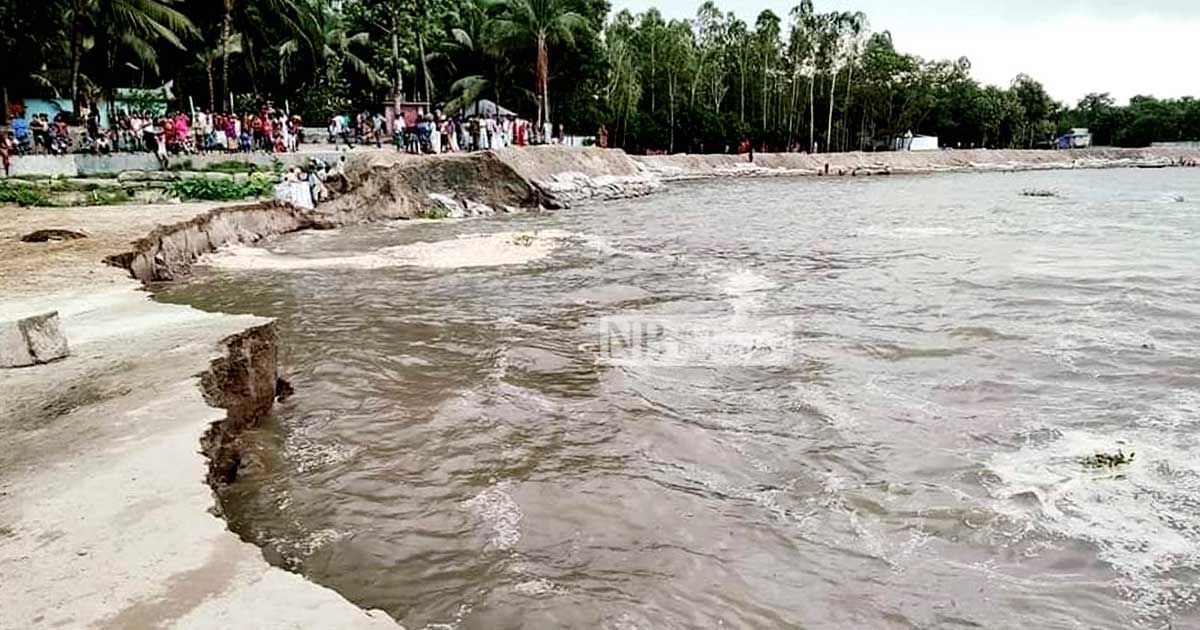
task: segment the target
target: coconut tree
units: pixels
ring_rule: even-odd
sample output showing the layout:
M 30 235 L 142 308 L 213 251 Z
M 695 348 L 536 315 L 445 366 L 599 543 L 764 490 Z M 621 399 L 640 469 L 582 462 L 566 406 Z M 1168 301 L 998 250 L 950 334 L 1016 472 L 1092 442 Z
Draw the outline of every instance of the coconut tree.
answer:
M 369 34 L 365 32 L 351 32 L 341 12 L 321 0 L 315 0 L 310 6 L 302 22 L 304 29 L 278 46 L 280 58 L 280 81 L 285 84 L 290 67 L 302 59 L 309 63 L 314 78 L 332 79 L 342 68 L 347 67 L 377 85 L 382 79 L 366 60 L 355 51 L 369 42 Z
M 218 61 L 226 62 L 230 55 L 243 53 L 243 39 L 240 33 L 235 33 L 228 37 L 223 34 L 221 40 L 217 45 L 200 50 L 196 55 L 196 59 L 204 66 L 208 85 L 209 99 L 209 111 L 216 111 L 216 98 L 214 74 L 215 66 Z
M 493 100 L 499 104 L 498 90 L 501 84 L 500 77 L 511 64 L 501 64 L 499 58 L 500 46 L 495 33 L 493 16 L 500 6 L 498 0 L 464 0 L 447 16 L 454 25 L 447 33 L 448 37 L 440 42 L 429 56 L 430 61 L 439 62 L 449 74 L 460 77 L 451 84 L 450 91 L 451 98 L 445 105 L 446 112 L 454 113 L 470 105 L 488 92 L 492 92 Z
M 306 19 L 314 9 L 314 4 L 300 0 L 222 0 L 222 17 L 220 28 L 219 55 L 221 66 L 221 103 L 227 104 L 231 93 L 230 76 L 232 69 L 230 58 L 237 54 L 243 54 L 249 65 L 251 82 L 255 81 L 256 56 L 255 49 L 276 49 L 279 39 L 277 33 L 286 33 L 286 37 L 304 40 L 307 46 L 312 44 L 308 37 L 310 29 Z
M 494 23 L 495 31 L 500 38 L 533 46 L 536 50 L 535 83 L 535 92 L 537 100 L 537 121 L 540 129 L 550 119 L 549 96 L 549 46 L 559 44 L 573 45 L 576 33 L 586 29 L 588 24 L 585 18 L 577 12 L 570 10 L 565 0 L 506 0 L 502 16 Z
M 157 69 L 158 44 L 162 43 L 184 50 L 183 38 L 197 34 L 194 25 L 184 14 L 174 8 L 175 0 L 72 0 L 68 8 L 71 28 L 69 50 L 71 69 L 71 98 L 77 101 L 80 95 L 81 64 L 85 53 L 94 50 L 104 55 L 104 68 L 108 77 L 113 77 L 117 50 L 123 50 L 133 55 L 142 65 Z

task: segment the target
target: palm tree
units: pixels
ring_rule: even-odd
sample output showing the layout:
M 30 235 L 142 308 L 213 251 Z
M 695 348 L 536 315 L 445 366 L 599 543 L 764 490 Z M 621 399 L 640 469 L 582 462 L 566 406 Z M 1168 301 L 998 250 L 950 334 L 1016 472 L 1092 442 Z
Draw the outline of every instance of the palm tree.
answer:
M 355 52 L 356 48 L 365 46 L 369 40 L 369 34 L 365 32 L 350 33 L 342 13 L 321 0 L 316 0 L 310 7 L 303 20 L 304 30 L 279 45 L 281 83 L 285 82 L 289 68 L 296 60 L 297 56 L 303 54 L 311 64 L 313 77 L 331 79 L 342 67 L 347 66 L 373 83 L 381 83 L 382 79 L 366 60 Z
M 578 13 L 568 9 L 565 0 L 506 0 L 504 15 L 495 22 L 496 32 L 500 38 L 518 42 L 532 43 L 536 49 L 537 57 L 535 71 L 535 92 L 537 99 L 537 121 L 539 130 L 550 118 L 548 88 L 549 72 L 549 46 L 560 43 L 573 45 L 575 33 L 587 27 L 587 20 Z
M 449 37 L 441 42 L 429 56 L 429 61 L 441 61 L 448 72 L 462 75 L 450 87 L 452 98 L 445 105 L 446 112 L 453 113 L 472 104 L 489 91 L 493 92 L 493 100 L 498 102 L 499 77 L 504 71 L 498 58 L 499 48 L 493 25 L 493 16 L 500 6 L 499 0 L 464 0 L 450 16 L 456 25 L 448 31 Z
M 304 40 L 311 45 L 307 32 L 306 17 L 315 7 L 304 0 L 260 0 L 253 2 L 234 0 L 222 0 L 222 16 L 219 51 L 221 66 L 222 104 L 227 104 L 231 91 L 229 77 L 231 69 L 230 56 L 244 52 L 250 64 L 252 82 L 254 78 L 255 43 L 263 42 L 264 22 L 270 20 L 272 27 L 284 26 L 293 37 Z M 274 42 L 269 42 L 268 47 L 274 47 Z M 248 35 L 239 37 L 239 31 Z
M 215 111 L 216 99 L 214 75 L 214 67 L 219 59 L 225 65 L 229 56 L 235 54 L 243 53 L 243 39 L 240 33 L 234 33 L 228 36 L 223 30 L 221 40 L 216 46 L 204 49 L 197 53 L 196 59 L 204 65 L 207 79 L 209 95 L 209 112 Z M 224 70 L 228 66 L 222 66 Z
M 70 52 L 71 62 L 71 98 L 78 101 L 82 58 L 85 52 L 96 48 L 96 42 L 102 42 L 99 51 L 104 55 L 108 78 L 113 76 L 117 49 L 126 49 L 145 66 L 157 69 L 157 54 L 156 43 L 163 42 L 182 50 L 184 46 L 181 36 L 195 35 L 197 31 L 191 21 L 182 13 L 171 6 L 176 0 L 73 0 L 69 9 L 71 28 Z

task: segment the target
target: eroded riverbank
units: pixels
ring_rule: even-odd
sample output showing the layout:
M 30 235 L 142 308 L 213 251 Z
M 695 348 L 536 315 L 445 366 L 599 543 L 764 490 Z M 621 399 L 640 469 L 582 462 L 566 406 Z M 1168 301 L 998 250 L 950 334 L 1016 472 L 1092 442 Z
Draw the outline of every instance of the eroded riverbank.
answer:
M 0 209 L 0 283 L 5 295 L 0 314 L 5 320 L 35 311 L 58 310 L 75 353 L 63 362 L 0 373 L 0 432 L 8 442 L 0 466 L 0 583 L 16 586 L 0 592 L 1 627 L 228 627 L 389 627 L 391 620 L 378 614 L 368 616 L 331 591 L 267 565 L 255 547 L 241 543 L 209 512 L 214 500 L 204 481 L 210 466 L 200 452 L 201 436 L 227 413 L 207 405 L 196 375 L 215 375 L 225 366 L 224 386 L 208 388 L 209 402 L 223 402 L 213 391 L 243 390 L 223 401 L 238 400 L 257 415 L 273 395 L 275 342 L 270 321 L 250 315 L 223 315 L 152 302 L 126 271 L 100 262 L 111 256 L 142 281 L 178 278 L 197 257 L 225 244 L 254 242 L 289 231 L 420 216 L 438 193 L 478 215 L 579 198 L 639 195 L 662 186 L 652 158 L 633 160 L 618 153 L 545 149 L 481 158 L 399 158 L 380 154 L 374 167 L 367 161 L 351 193 L 311 214 L 272 204 L 228 208 L 207 204 L 55 210 Z M 45 227 L 86 231 L 90 238 L 61 243 L 17 244 L 19 235 Z M 1128 160 L 1174 159 L 1163 153 L 1122 154 L 1089 161 L 1087 165 L 1129 165 Z M 705 159 L 705 163 L 734 164 L 737 158 Z M 716 176 L 705 167 L 687 176 Z

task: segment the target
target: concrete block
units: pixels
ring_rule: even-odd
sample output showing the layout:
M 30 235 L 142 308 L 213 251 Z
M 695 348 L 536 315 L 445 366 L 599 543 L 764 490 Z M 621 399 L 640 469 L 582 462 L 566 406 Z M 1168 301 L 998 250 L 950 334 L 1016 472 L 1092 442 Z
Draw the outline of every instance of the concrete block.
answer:
M 70 353 L 66 338 L 61 328 L 57 311 L 6 322 L 0 322 L 0 367 L 19 367 L 45 363 L 66 357 Z

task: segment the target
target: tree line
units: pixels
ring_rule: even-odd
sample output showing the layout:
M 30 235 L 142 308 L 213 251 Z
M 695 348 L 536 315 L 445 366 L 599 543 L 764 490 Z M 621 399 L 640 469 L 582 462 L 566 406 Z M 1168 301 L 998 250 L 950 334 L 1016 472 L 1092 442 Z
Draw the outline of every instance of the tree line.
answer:
M 611 14 L 606 0 L 50 0 L 38 3 L 0 3 L 0 52 L 7 61 L 2 82 L 5 101 L 34 96 L 111 101 L 118 88 L 172 86 L 178 110 L 186 103 L 213 110 L 250 109 L 267 100 L 287 104 L 313 124 L 322 124 L 333 113 L 378 108 L 396 95 L 435 104 L 451 114 L 479 98 L 489 98 L 531 119 L 561 121 L 571 133 L 589 134 L 606 125 L 611 144 L 635 151 L 722 152 L 748 139 L 762 150 L 878 150 L 909 133 L 936 135 L 946 147 L 1031 148 L 1049 146 L 1056 135 L 1071 127 L 1090 127 L 1097 145 L 1142 146 L 1154 141 L 1200 140 L 1200 102 L 1193 99 L 1162 100 L 1140 95 L 1121 107 L 1105 93 L 1090 94 L 1072 107 L 1055 102 L 1034 78 L 1021 74 L 1005 87 L 983 85 L 971 77 L 969 59 L 929 60 L 897 51 L 888 31 L 873 32 L 863 12 L 818 12 L 810 0 L 803 0 L 784 16 L 765 10 L 750 24 L 708 1 L 689 20 L 667 19 L 657 10 Z

